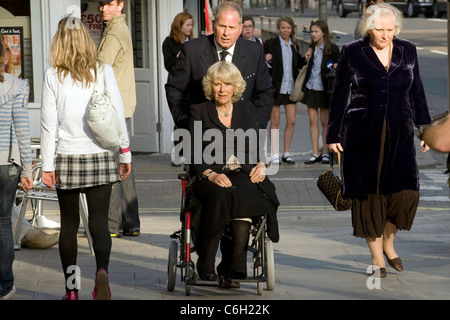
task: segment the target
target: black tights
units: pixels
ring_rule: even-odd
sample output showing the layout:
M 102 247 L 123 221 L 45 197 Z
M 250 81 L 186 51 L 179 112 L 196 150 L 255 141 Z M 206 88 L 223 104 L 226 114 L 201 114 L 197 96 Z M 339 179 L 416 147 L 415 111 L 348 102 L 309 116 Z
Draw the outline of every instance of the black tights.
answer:
M 88 218 L 89 229 L 93 240 L 93 248 L 96 260 L 97 270 L 102 269 L 108 270 L 109 261 L 111 249 L 111 238 L 108 227 L 108 215 L 112 184 L 79 189 L 64 190 L 57 189 L 60 211 L 61 221 L 61 225 L 59 241 L 59 251 L 64 274 L 66 279 L 66 291 L 70 291 L 67 287 L 67 278 L 73 275 L 73 270 L 68 273 L 68 267 L 72 265 L 76 266 L 77 252 L 77 235 L 80 223 L 79 199 L 81 191 L 86 194 L 87 204 L 89 213 Z

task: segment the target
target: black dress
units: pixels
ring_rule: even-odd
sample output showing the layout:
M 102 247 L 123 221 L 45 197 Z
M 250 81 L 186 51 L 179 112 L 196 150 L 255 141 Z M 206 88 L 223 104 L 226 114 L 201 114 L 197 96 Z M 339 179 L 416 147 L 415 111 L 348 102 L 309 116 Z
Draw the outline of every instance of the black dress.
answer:
M 240 218 L 264 216 L 268 216 L 268 234 L 273 242 L 277 242 L 279 238 L 276 212 L 279 202 L 275 192 L 275 187 L 267 176 L 262 183 L 251 183 L 249 175 L 250 171 L 257 164 L 257 159 L 251 160 L 253 156 L 249 143 L 245 143 L 245 150 L 237 150 L 239 144 L 235 144 L 235 151 L 242 151 L 247 162 L 240 158 L 241 169 L 229 171 L 224 167 L 228 159 L 227 152 L 223 152 L 222 160 L 207 164 L 204 156 L 201 163 L 191 163 L 191 175 L 195 176 L 196 180 L 193 185 L 193 194 L 202 207 L 193 214 L 193 222 L 192 229 L 201 243 L 205 243 L 222 231 L 228 222 L 236 218 Z M 235 131 L 236 135 L 232 134 L 233 130 L 240 129 L 246 130 L 255 129 L 256 123 L 254 115 L 254 107 L 250 102 L 240 101 L 234 104 L 231 126 L 228 130 L 219 120 L 214 102 L 209 101 L 191 107 L 191 137 L 194 137 L 194 121 L 201 121 L 202 134 L 211 128 L 221 132 L 223 137 L 228 134 L 228 138 L 236 137 L 239 133 Z M 230 188 L 223 188 L 202 177 L 202 173 L 207 169 L 211 169 L 217 173 L 225 173 L 234 185 Z M 205 153 L 211 141 L 203 141 L 201 150 Z M 222 150 L 216 147 L 214 156 Z M 227 143 L 224 138 L 224 150 Z

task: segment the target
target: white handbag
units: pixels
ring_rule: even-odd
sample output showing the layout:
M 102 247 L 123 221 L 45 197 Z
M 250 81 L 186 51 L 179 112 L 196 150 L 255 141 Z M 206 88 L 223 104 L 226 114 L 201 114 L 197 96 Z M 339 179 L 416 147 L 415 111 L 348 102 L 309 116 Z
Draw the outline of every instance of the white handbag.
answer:
M 114 106 L 111 102 L 110 96 L 107 88 L 106 77 L 103 72 L 104 86 L 104 92 L 98 92 L 97 87 L 97 83 L 94 84 L 94 91 L 88 107 L 87 120 L 89 126 L 98 142 L 105 148 L 115 148 L 120 146 L 122 133 L 119 119 L 116 108 Z

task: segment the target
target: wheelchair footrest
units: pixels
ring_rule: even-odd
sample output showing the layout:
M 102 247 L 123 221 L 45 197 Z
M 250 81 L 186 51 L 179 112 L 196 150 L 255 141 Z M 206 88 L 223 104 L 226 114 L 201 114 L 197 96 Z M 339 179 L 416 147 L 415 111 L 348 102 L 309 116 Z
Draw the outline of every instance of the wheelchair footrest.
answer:
M 170 236 L 170 238 L 175 239 L 180 239 L 181 231 L 182 230 L 180 230 L 173 232 Z

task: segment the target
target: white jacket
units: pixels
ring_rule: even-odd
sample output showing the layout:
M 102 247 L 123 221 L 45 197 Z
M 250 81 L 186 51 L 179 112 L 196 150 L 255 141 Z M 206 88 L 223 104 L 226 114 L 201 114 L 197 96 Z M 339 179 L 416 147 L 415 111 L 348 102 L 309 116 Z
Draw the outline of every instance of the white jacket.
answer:
M 54 157 L 55 153 L 64 154 L 90 154 L 103 152 L 112 149 L 104 149 L 97 141 L 89 127 L 86 117 L 89 102 L 93 93 L 94 84 L 86 88 L 82 88 L 81 84 L 73 81 L 72 77 L 69 75 L 64 79 L 62 83 L 59 81 L 56 69 L 52 67 L 46 71 L 43 89 L 42 105 L 41 110 L 41 149 L 42 167 L 43 171 L 54 171 Z M 99 68 L 97 80 L 97 88 L 103 91 L 104 85 L 103 76 L 106 76 L 108 90 L 110 94 L 112 103 L 117 110 L 122 129 L 122 139 L 121 148 L 125 148 L 129 147 L 129 140 L 125 121 L 123 104 L 120 93 L 115 79 L 113 70 L 111 66 L 107 64 L 103 64 L 103 68 Z M 119 162 L 124 163 L 131 162 L 131 151 L 119 155 Z

